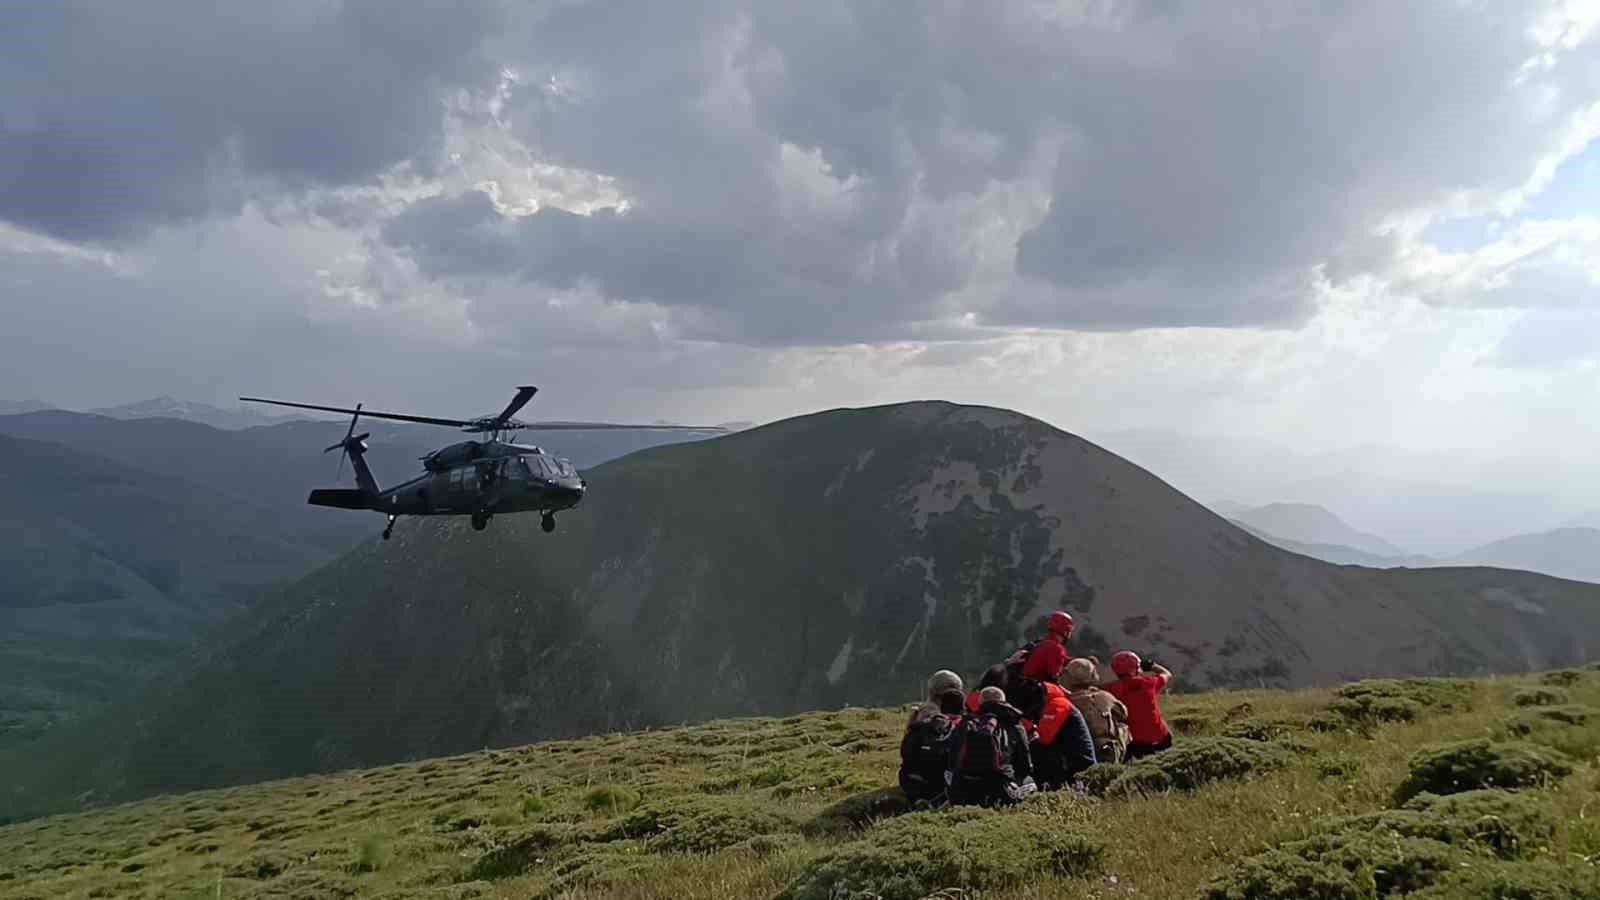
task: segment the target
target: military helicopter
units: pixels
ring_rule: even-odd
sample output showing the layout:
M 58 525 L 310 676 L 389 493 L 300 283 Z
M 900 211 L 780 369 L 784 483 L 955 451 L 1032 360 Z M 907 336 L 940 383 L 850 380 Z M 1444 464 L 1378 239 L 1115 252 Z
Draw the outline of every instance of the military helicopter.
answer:
M 358 488 L 312 489 L 308 504 L 344 509 L 371 510 L 388 515 L 382 538 L 388 541 L 399 516 L 470 515 L 473 530 L 483 530 L 495 514 L 539 511 L 544 533 L 556 530 L 555 513 L 576 507 L 584 497 L 587 483 L 568 460 L 548 455 L 538 446 L 513 443 L 505 438 L 519 429 L 556 430 L 606 430 L 625 429 L 726 431 L 719 427 L 645 425 L 581 422 L 523 422 L 513 418 L 535 395 L 537 387 L 521 386 L 506 407 L 498 414 L 467 419 L 449 419 L 365 410 L 362 404 L 346 408 L 245 397 L 241 401 L 352 415 L 345 439 L 324 449 L 324 453 L 342 449 L 340 471 L 346 458 L 350 459 Z M 432 451 L 421 458 L 424 474 L 388 489 L 380 488 L 364 458 L 370 433 L 355 434 L 356 423 L 362 417 L 375 418 L 458 428 L 467 433 L 487 435 L 487 440 L 466 440 Z

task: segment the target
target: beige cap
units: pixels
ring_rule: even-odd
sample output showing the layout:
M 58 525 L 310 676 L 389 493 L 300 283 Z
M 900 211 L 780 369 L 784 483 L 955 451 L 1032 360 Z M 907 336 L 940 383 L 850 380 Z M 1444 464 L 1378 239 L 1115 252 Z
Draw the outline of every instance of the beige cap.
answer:
M 1005 692 L 999 686 L 990 686 L 982 689 L 979 696 L 981 701 L 985 703 L 992 702 L 1005 702 L 1006 698 Z
M 1097 684 L 1099 680 L 1098 674 L 1094 661 L 1085 657 L 1080 657 L 1072 660 L 1068 663 L 1064 671 L 1063 679 L 1069 689 L 1079 688 Z
M 926 685 L 927 697 L 931 700 L 935 700 L 943 694 L 951 693 L 964 694 L 964 686 L 962 678 L 956 673 L 950 670 L 939 670 L 929 677 Z

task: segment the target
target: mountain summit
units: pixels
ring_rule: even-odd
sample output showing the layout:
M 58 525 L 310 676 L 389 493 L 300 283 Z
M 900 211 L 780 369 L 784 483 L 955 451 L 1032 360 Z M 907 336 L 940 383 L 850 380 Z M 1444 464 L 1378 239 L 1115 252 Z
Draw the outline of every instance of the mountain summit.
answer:
M 645 450 L 588 471 L 589 498 L 552 536 L 539 533 L 537 518 L 503 517 L 481 534 L 454 520 L 404 521 L 391 542 L 369 542 L 262 607 L 198 669 L 152 693 L 114 761 L 96 760 L 100 800 L 429 755 L 548 737 L 713 717 L 904 700 L 938 667 L 973 671 L 1006 653 L 1048 609 L 1068 608 L 1080 623 L 1073 645 L 1079 654 L 1131 647 L 1171 665 L 1188 686 L 1303 685 L 1365 675 L 1505 671 L 1566 664 L 1591 654 L 1600 626 L 1600 587 L 1490 569 L 1383 571 L 1335 566 L 1278 549 L 1233 526 L 1149 473 L 1078 437 L 1010 411 L 937 402 L 816 413 L 712 440 Z

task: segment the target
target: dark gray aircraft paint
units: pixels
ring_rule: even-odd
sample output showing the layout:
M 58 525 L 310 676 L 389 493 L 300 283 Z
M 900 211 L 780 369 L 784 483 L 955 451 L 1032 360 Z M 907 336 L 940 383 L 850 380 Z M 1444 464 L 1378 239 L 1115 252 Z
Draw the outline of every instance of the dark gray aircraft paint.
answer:
M 627 429 L 725 431 L 719 427 L 648 425 L 583 422 L 524 422 L 513 418 L 533 397 L 538 388 L 523 385 L 501 413 L 469 419 L 451 419 L 363 410 L 362 405 L 345 408 L 245 397 L 242 401 L 353 415 L 345 438 L 324 451 L 339 449 L 352 462 L 357 488 L 312 489 L 308 504 L 344 509 L 377 511 L 389 517 L 382 536 L 387 541 L 399 516 L 469 515 L 474 529 L 483 530 L 495 514 L 538 511 L 544 532 L 555 530 L 555 513 L 578 506 L 588 485 L 568 460 L 548 455 L 540 447 L 501 440 L 504 435 L 525 428 L 541 430 L 596 430 Z M 458 428 L 466 432 L 489 435 L 487 440 L 466 440 L 435 450 L 422 457 L 424 474 L 388 489 L 380 488 L 365 460 L 367 433 L 353 433 L 361 416 Z

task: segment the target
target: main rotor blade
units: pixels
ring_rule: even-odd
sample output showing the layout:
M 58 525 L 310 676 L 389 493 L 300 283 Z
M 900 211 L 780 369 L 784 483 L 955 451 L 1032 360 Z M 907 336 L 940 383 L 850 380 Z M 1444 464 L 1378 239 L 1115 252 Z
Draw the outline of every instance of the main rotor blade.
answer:
M 701 426 L 611 423 L 560 421 L 522 423 L 525 430 L 541 431 L 572 430 L 668 430 L 724 432 L 728 429 L 718 426 Z
M 355 414 L 359 412 L 360 416 L 450 427 L 463 427 L 472 423 L 465 420 L 439 418 L 380 412 L 307 404 L 289 402 L 258 398 L 240 397 L 240 401 L 262 403 L 297 408 L 348 414 Z
M 538 387 L 530 386 L 519 386 L 516 394 L 505 409 L 496 417 L 496 421 L 503 423 L 510 419 L 528 403 L 538 391 Z

